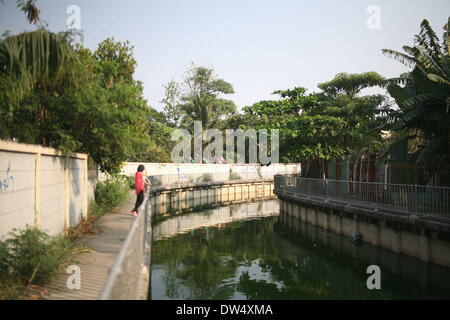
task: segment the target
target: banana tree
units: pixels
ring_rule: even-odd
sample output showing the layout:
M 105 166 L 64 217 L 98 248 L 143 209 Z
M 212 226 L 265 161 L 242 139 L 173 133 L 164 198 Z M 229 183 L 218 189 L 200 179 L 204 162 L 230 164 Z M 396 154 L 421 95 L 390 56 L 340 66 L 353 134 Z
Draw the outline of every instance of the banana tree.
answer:
M 414 46 L 403 46 L 404 53 L 386 49 L 382 50 L 384 54 L 412 68 L 411 72 L 404 74 L 397 78 L 391 79 L 386 82 L 388 91 L 395 100 L 399 108 L 391 113 L 391 121 L 388 130 L 407 132 L 407 136 L 403 140 L 397 142 L 415 143 L 416 147 L 412 152 L 416 160 L 416 165 L 424 165 L 427 170 L 429 181 L 435 176 L 440 184 L 450 184 L 449 168 L 450 158 L 450 67 L 449 44 L 448 23 L 445 27 L 446 31 L 444 42 L 440 44 L 439 39 L 431 27 L 428 21 L 424 20 L 421 24 L 420 33 L 415 37 Z

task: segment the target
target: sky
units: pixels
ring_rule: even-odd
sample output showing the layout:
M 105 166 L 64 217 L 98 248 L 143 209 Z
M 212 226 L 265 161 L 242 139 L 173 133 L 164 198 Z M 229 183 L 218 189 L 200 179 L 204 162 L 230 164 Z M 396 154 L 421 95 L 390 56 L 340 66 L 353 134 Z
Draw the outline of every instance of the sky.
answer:
M 298 0 L 136 0 L 37 0 L 37 5 L 41 10 L 41 16 L 48 24 L 49 29 L 56 32 L 68 29 L 67 23 L 74 14 L 66 12 L 70 6 L 78 6 L 80 14 L 79 20 L 84 36 L 83 45 L 94 50 L 101 41 L 109 37 L 122 41 L 129 40 L 134 47 L 134 55 L 138 63 L 135 78 L 143 82 L 144 94 L 150 105 L 158 110 L 163 109 L 164 85 L 173 80 L 181 82 L 191 64 L 213 68 L 218 76 L 234 86 L 235 94 L 226 96 L 242 108 L 261 100 L 276 99 L 272 94 L 275 90 L 292 88 L 298 86 L 306 87 L 310 92 L 318 91 L 317 84 L 331 80 L 339 72 L 356 73 L 375 71 L 386 77 L 394 77 L 408 70 L 405 66 L 382 55 L 382 48 L 401 50 L 403 45 L 411 45 L 423 19 L 428 19 L 440 38 L 444 32 L 442 28 L 450 17 L 450 0 L 370 0 L 316 0 L 312 1 Z M 27 24 L 25 16 L 16 6 L 16 0 L 4 0 L 5 4 L 0 4 L 0 32 L 7 30 L 17 33 L 35 28 Z

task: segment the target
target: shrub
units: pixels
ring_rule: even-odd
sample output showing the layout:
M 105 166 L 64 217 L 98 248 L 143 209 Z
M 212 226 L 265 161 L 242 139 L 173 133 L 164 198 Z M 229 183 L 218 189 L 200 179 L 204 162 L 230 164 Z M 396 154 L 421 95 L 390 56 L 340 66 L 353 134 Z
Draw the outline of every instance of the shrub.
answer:
M 80 235 L 97 233 L 97 230 L 94 225 L 96 220 L 105 214 L 114 212 L 116 210 L 128 199 L 131 183 L 130 182 L 132 179 L 134 187 L 134 179 L 131 177 L 123 175 L 109 177 L 106 181 L 97 183 L 94 192 L 94 199 L 90 199 L 88 210 L 89 214 L 87 219 L 83 220 L 79 225 L 73 228 L 68 228 L 66 231 L 66 237 L 71 240 L 75 239 Z
M 8 257 L 8 251 L 6 243 L 0 241 L 0 281 L 1 281 L 8 277 L 7 276 L 9 272 Z
M 229 179 L 232 180 L 240 180 L 242 179 L 240 175 L 235 172 L 230 168 Z
M 51 279 L 59 270 L 61 266 L 68 259 L 71 247 L 70 241 L 62 237 L 51 237 L 46 233 L 36 228 L 28 228 L 24 229 L 14 229 L 9 235 L 8 239 L 0 243 L 0 266 L 2 275 L 0 279 L 3 282 L 7 281 L 16 283 L 16 284 L 25 286 L 29 283 L 42 284 L 48 283 Z
M 135 189 L 135 178 L 133 176 L 121 175 L 120 178 L 123 179 L 124 183 L 132 190 Z
M 96 186 L 94 193 L 96 207 L 97 207 L 95 211 L 100 212 L 106 212 L 111 211 L 121 206 L 126 199 L 128 195 L 129 186 L 126 180 L 121 177 L 112 177 L 103 182 L 99 182 Z
M 197 178 L 196 182 L 198 183 L 203 182 L 210 182 L 214 181 L 214 178 L 212 174 L 210 173 L 205 173 L 203 174 Z

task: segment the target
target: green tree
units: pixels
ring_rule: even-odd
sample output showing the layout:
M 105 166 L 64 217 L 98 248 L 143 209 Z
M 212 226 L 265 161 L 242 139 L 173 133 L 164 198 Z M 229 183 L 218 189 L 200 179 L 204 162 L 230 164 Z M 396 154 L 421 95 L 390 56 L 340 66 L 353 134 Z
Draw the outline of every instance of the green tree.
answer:
M 289 90 L 278 90 L 273 93 L 281 96 L 282 100 L 262 101 L 243 109 L 246 116 L 242 120 L 242 126 L 249 128 L 255 125 L 259 128 L 280 129 L 280 155 L 282 160 L 289 162 L 297 161 L 306 162 L 306 175 L 309 175 L 310 169 L 313 165 L 320 167 L 324 176 L 324 160 L 335 158 L 347 158 L 352 157 L 356 160 L 363 155 L 373 152 L 382 147 L 381 129 L 376 129 L 385 121 L 382 116 L 386 111 L 385 97 L 381 95 L 360 96 L 361 90 L 374 85 L 380 85 L 383 79 L 380 75 L 372 72 L 363 74 L 339 74 L 332 81 L 318 85 L 324 92 L 306 95 L 306 89 L 299 87 Z
M 429 182 L 444 185 L 450 185 L 450 146 L 449 142 L 450 132 L 450 68 L 448 23 L 445 27 L 446 31 L 442 46 L 427 20 L 423 20 L 419 34 L 415 36 L 414 46 L 403 46 L 404 53 L 386 49 L 382 50 L 384 54 L 412 68 L 412 71 L 394 79 L 390 79 L 388 83 L 388 91 L 398 104 L 398 109 L 391 112 L 391 121 L 387 129 L 401 133 L 402 138 L 392 145 L 408 142 L 410 152 L 416 160 L 417 165 L 425 167 Z
M 182 115 L 181 125 L 184 127 L 191 127 L 194 121 L 201 121 L 204 129 L 211 128 L 217 126 L 219 122 L 225 119 L 236 112 L 236 107 L 233 101 L 218 97 L 223 94 L 233 94 L 234 90 L 231 84 L 223 80 L 216 77 L 213 69 L 209 69 L 204 67 L 198 67 L 194 65 L 189 71 L 184 83 L 186 88 L 180 99 L 181 101 L 178 107 Z
M 142 96 L 142 85 L 132 78 L 135 62 L 127 43 L 116 43 L 111 38 L 101 43 L 95 53 L 80 46 L 73 48 L 63 36 L 41 29 L 36 31 L 8 37 L 0 41 L 0 94 L 2 98 L 0 102 L 0 138 L 13 139 L 27 143 L 36 143 L 61 149 L 65 152 L 86 152 L 105 171 L 114 172 L 119 170 L 121 163 L 134 155 L 137 150 L 147 150 L 151 142 L 148 134 L 149 108 Z
M 166 117 L 169 124 L 174 127 L 179 127 L 182 116 L 182 113 L 179 107 L 180 101 L 180 94 L 181 96 L 180 86 L 177 82 L 171 81 L 166 85 L 164 86 L 165 92 L 165 96 L 161 101 L 164 105 L 164 113 Z
M 305 95 L 306 90 L 302 88 L 297 88 L 292 90 L 278 91 L 274 92 L 286 98 L 279 100 L 258 102 L 252 106 L 244 108 L 244 112 L 248 116 L 248 120 L 245 126 L 246 128 L 265 129 L 278 129 L 280 132 L 280 156 L 283 162 L 296 162 L 315 161 L 319 159 L 329 159 L 341 156 L 345 153 L 345 149 L 340 141 L 343 136 L 343 131 L 344 122 L 337 117 L 319 113 L 309 114 L 309 108 L 318 103 L 322 103 L 326 96 L 322 94 L 315 94 Z
M 137 84 L 133 77 L 137 63 L 133 56 L 133 51 L 134 47 L 128 41 L 123 42 L 115 41 L 114 38 L 109 38 L 100 42 L 97 50 L 94 53 L 95 59 L 100 62 L 98 66 L 99 70 L 98 70 L 103 76 L 104 85 L 108 90 L 116 83 Z
M 163 162 L 171 162 L 171 151 L 175 144 L 175 143 L 171 141 L 171 136 L 174 129 L 167 121 L 166 116 L 163 112 L 159 112 L 150 106 L 149 110 L 148 123 L 148 127 L 147 131 L 151 138 L 150 145 L 146 148 L 137 149 L 134 156 L 128 158 L 129 161 L 142 162 L 154 162 L 158 163 Z
M 55 34 L 43 29 L 32 32 L 25 32 L 18 35 L 13 35 L 0 39 L 0 67 L 1 95 L 3 107 L 0 112 L 11 113 L 21 100 L 36 88 L 42 88 L 46 91 L 50 90 L 61 85 L 63 78 L 64 70 L 68 69 L 68 63 L 73 57 L 73 51 L 70 45 L 62 35 Z M 71 76 L 70 81 L 74 81 L 77 79 Z
M 382 76 L 375 72 L 367 72 L 360 74 L 354 74 L 340 73 L 335 76 L 331 81 L 319 84 L 318 87 L 323 90 L 324 93 L 333 98 L 336 98 L 343 94 L 350 98 L 355 98 L 363 89 L 376 86 L 380 86 L 383 82 L 385 80 Z
M 375 72 L 368 72 L 360 74 L 354 74 L 340 73 L 333 80 L 317 85 L 331 99 L 324 104 L 325 109 L 318 109 L 322 112 L 345 119 L 346 123 L 344 129 L 344 144 L 348 149 L 347 156 L 353 161 L 353 180 L 356 182 L 358 162 L 360 165 L 360 181 L 361 179 L 361 171 L 363 163 L 363 159 L 367 159 L 368 167 L 370 164 L 370 154 L 380 152 L 384 147 L 384 140 L 379 128 L 385 121 L 385 116 L 390 107 L 386 102 L 386 98 L 381 95 L 374 95 L 360 96 L 362 90 L 368 88 L 376 86 L 382 86 L 385 80 L 382 76 Z

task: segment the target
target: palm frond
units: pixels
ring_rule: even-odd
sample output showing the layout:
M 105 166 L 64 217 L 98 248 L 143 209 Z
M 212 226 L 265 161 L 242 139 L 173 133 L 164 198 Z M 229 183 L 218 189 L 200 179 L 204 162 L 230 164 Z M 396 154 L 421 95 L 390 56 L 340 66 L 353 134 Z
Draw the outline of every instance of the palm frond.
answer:
M 436 149 L 440 148 L 443 143 L 445 143 L 445 137 L 439 137 L 441 138 L 436 138 L 431 141 L 420 151 L 417 158 L 417 162 L 419 165 L 422 161 L 426 161 L 431 159 L 436 150 Z
M 421 24 L 421 26 L 420 35 L 426 45 L 430 50 L 430 52 L 432 52 L 434 56 L 438 56 L 442 54 L 442 49 L 439 43 L 439 40 L 437 36 L 431 27 L 429 22 L 425 18 Z
M 442 75 L 446 74 L 445 73 L 433 56 L 431 56 L 422 48 L 418 47 L 418 54 L 416 58 L 418 62 L 417 66 L 426 74 L 431 72 L 438 73 Z
M 431 94 L 425 93 L 423 94 L 419 94 L 411 97 L 405 100 L 401 103 L 402 106 L 409 107 L 418 106 L 427 101 L 428 100 L 433 98 L 433 95 Z M 415 109 L 417 110 L 421 109 L 419 108 Z
M 393 50 L 387 49 L 383 49 L 382 51 L 384 55 L 385 55 L 389 58 L 391 58 L 397 60 L 403 64 L 409 67 L 414 67 L 417 63 L 416 59 L 413 57 L 403 53 Z
M 17 101 L 21 99 L 40 82 L 48 84 L 54 84 L 61 80 L 66 65 L 73 56 L 73 50 L 66 40 L 59 36 L 44 29 L 41 29 L 36 31 L 23 33 L 5 38 L 0 41 L 0 74 L 9 78 L 10 91 L 9 96 L 12 100 Z
M 408 77 L 402 76 L 398 77 L 384 80 L 381 85 L 383 87 L 387 87 L 390 85 L 406 85 L 410 83 L 411 83 L 412 80 Z
M 449 79 L 447 79 L 441 76 L 434 74 L 428 74 L 427 77 L 432 81 L 439 83 L 445 84 L 450 86 L 450 82 Z

